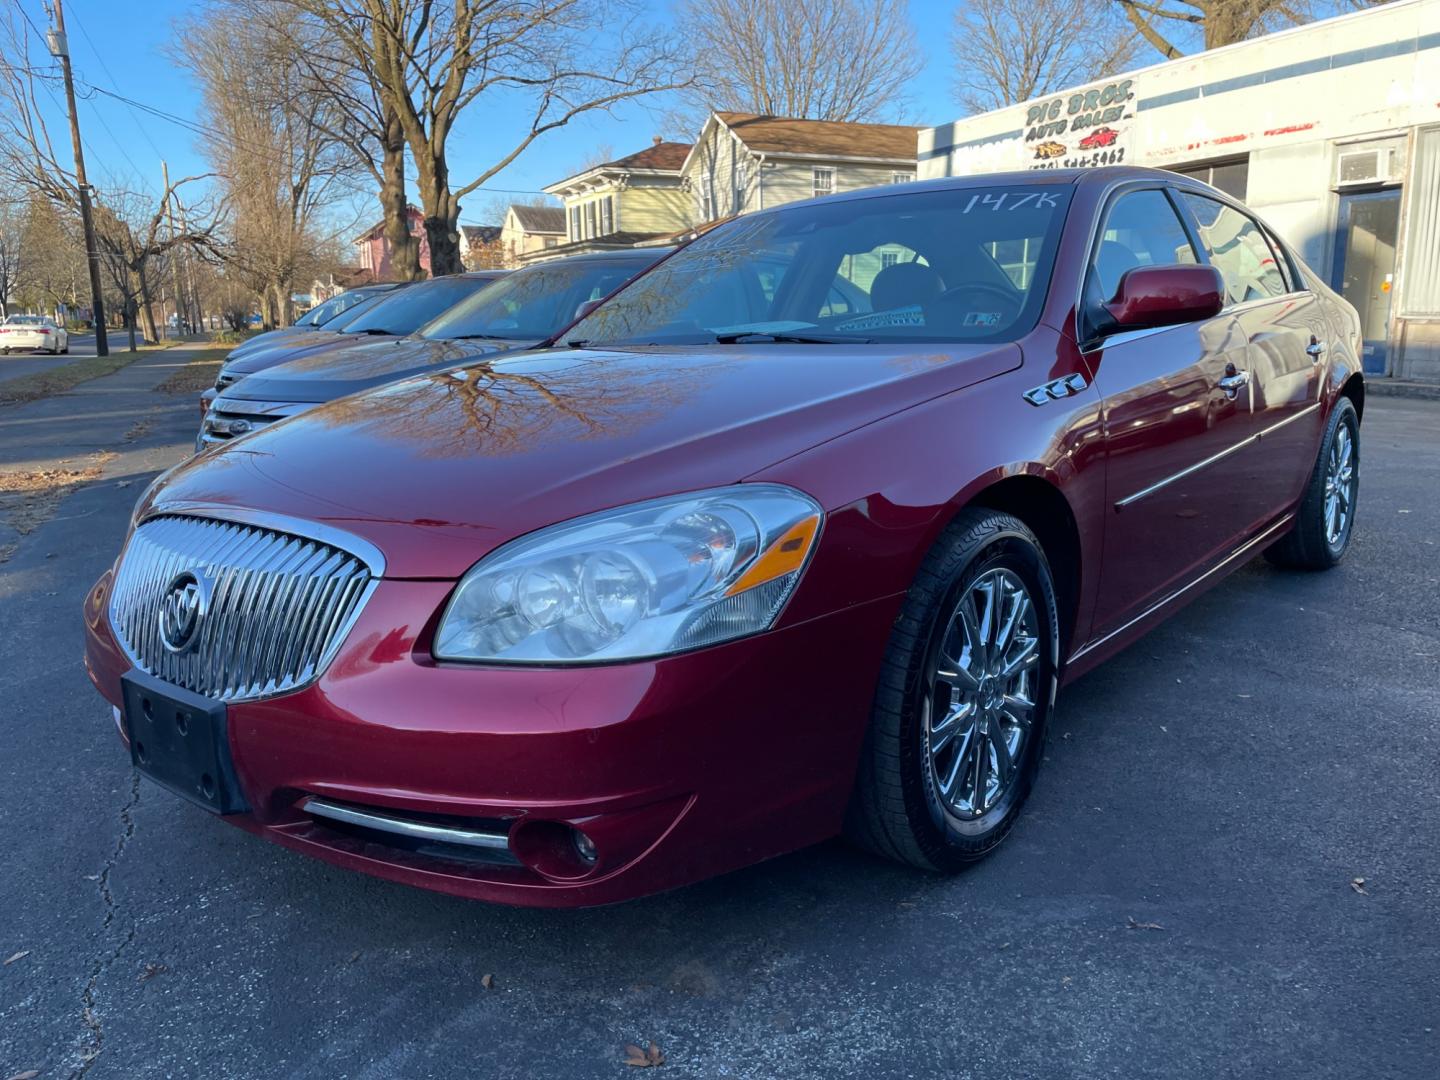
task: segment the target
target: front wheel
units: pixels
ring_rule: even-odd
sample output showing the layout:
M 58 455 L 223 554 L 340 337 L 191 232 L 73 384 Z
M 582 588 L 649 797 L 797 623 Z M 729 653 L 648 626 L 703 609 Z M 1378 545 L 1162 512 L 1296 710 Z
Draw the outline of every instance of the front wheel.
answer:
M 1059 647 L 1057 607 L 1049 566 L 1034 533 L 1012 515 L 974 507 L 961 513 L 931 550 L 908 594 L 887 650 L 847 824 L 848 836 L 874 852 L 926 869 L 952 872 L 992 851 L 1010 831 L 1034 782 L 1055 697 Z
M 1304 492 L 1292 531 L 1265 551 L 1266 559 L 1279 566 L 1315 570 L 1329 569 L 1339 563 L 1349 549 L 1358 497 L 1359 471 L 1359 418 L 1351 399 L 1341 396 L 1332 409 L 1313 470 Z

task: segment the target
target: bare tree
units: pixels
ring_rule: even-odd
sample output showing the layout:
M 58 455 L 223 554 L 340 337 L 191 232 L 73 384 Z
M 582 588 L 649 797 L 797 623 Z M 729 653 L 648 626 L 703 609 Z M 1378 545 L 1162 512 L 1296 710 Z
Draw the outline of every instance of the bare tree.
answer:
M 256 285 L 268 325 L 288 325 L 292 320 L 295 285 L 307 273 L 314 273 L 326 212 L 349 195 L 356 164 L 351 152 L 332 132 L 341 124 L 341 111 L 330 94 L 315 91 L 288 40 L 252 32 L 237 9 L 221 3 L 211 5 L 206 18 L 189 25 L 176 48 L 177 59 L 194 74 L 202 89 L 204 116 L 212 133 L 203 146 L 221 180 L 230 217 L 230 244 L 226 253 Z
M 694 88 L 689 92 L 692 125 L 713 108 L 799 118 L 844 121 L 874 121 L 893 117 L 903 105 L 907 87 L 925 66 L 905 0 L 755 0 L 746 4 L 680 0 L 676 13 L 681 33 L 696 51 Z
M 379 106 L 397 118 L 416 169 L 432 272 L 440 274 L 460 271 L 458 223 L 462 200 L 512 162 L 539 137 L 590 111 L 606 110 L 623 101 L 687 85 L 691 78 L 684 54 L 674 37 L 649 28 L 634 0 L 452 0 L 442 5 L 430 0 L 277 0 L 317 23 L 379 91 Z M 460 117 L 479 103 L 512 113 L 524 102 L 526 124 L 516 140 L 493 148 L 478 173 L 455 184 L 450 175 L 448 146 Z
M 0 202 L 0 317 L 8 317 L 16 294 L 23 279 L 26 262 L 23 242 L 25 221 L 24 208 L 18 201 L 7 198 Z
M 195 205 L 196 220 L 207 222 L 201 229 L 165 230 L 168 204 L 183 187 L 208 177 L 195 175 L 171 183 L 157 201 L 151 195 L 118 189 L 99 193 L 95 207 L 95 235 L 104 262 L 124 302 L 130 334 L 130 349 L 136 348 L 136 319 L 147 343 L 159 342 L 159 328 L 155 316 L 151 283 L 161 277 L 165 257 L 183 247 L 211 249 L 215 246 L 216 218 L 203 203 Z
M 1120 72 L 1133 62 L 1139 47 L 1138 35 L 1114 5 L 1113 0 L 1080 0 L 1079 5 L 1068 0 L 975 0 L 956 9 L 951 41 L 956 65 L 956 97 L 969 111 L 980 112 L 1011 105 Z
M 1249 39 L 1282 28 L 1345 11 L 1378 5 L 1386 0 L 1112 0 L 1142 37 L 1165 58 L 1172 59 L 1186 54 L 1187 49 L 1179 47 L 1193 41 L 1202 49 L 1207 50 Z

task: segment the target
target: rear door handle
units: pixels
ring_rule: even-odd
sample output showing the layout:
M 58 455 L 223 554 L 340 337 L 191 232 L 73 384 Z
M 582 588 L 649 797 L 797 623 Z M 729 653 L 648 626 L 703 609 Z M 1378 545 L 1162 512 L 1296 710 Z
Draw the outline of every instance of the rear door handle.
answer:
M 1250 381 L 1250 373 L 1246 370 L 1235 371 L 1231 370 L 1220 379 L 1217 385 L 1232 401 L 1236 398 L 1240 390 L 1248 385 Z

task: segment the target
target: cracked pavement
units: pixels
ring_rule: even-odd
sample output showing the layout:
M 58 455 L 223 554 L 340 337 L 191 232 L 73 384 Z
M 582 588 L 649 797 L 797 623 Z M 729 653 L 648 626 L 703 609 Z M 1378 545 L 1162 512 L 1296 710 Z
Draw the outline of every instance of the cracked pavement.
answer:
M 193 402 L 149 396 L 163 353 L 67 404 L 78 428 L 59 430 L 63 410 L 0 410 L 0 467 L 105 448 L 118 451 L 100 479 L 77 488 L 0 569 L 0 957 L 30 953 L 0 970 L 0 1078 L 33 1068 L 44 1078 L 623 1077 L 624 1044 L 658 1042 L 668 1061 L 660 1075 L 697 1078 L 922 1077 L 1047 1078 L 1170 1077 L 1421 1078 L 1440 1074 L 1440 403 L 1373 398 L 1365 416 L 1360 514 L 1352 557 L 1330 575 L 1282 574 L 1257 561 L 1067 692 L 1029 812 L 998 855 L 958 878 L 931 878 L 830 843 L 671 894 L 590 912 L 536 912 L 488 907 L 349 874 L 263 843 L 136 779 L 81 666 L 80 598 L 115 554 L 132 504 L 151 474 L 183 455 L 195 423 Z M 128 444 L 121 436 L 147 417 L 151 424 Z

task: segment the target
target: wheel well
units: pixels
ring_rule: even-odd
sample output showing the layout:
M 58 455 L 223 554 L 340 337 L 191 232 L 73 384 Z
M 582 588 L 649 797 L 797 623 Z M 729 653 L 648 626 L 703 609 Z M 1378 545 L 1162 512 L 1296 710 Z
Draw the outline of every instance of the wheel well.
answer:
M 1355 373 L 1343 384 L 1340 393 L 1350 399 L 1355 408 L 1358 419 L 1363 420 L 1365 393 L 1364 380 L 1361 374 Z
M 1048 481 L 1032 476 L 1013 476 L 1000 481 L 979 493 L 968 505 L 981 506 L 1011 514 L 1026 524 L 1039 540 L 1051 568 L 1060 620 L 1062 656 L 1069 654 L 1078 610 L 1080 586 L 1080 543 L 1078 530 L 1072 510 L 1062 493 Z

